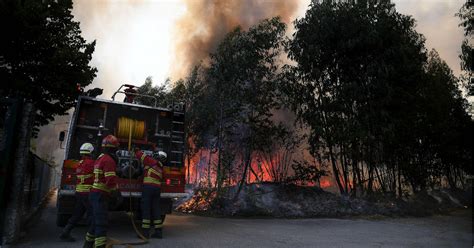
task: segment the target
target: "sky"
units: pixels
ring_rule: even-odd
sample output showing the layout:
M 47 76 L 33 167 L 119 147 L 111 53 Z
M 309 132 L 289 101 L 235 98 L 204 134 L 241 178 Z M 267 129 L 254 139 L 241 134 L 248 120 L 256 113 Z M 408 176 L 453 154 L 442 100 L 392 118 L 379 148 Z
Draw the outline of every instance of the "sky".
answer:
M 240 11 L 237 19 L 246 22 L 253 22 L 245 19 L 275 13 L 284 13 L 281 6 L 289 6 L 294 13 L 291 20 L 303 16 L 310 0 L 226 0 L 222 3 L 218 0 L 74 0 L 73 14 L 76 20 L 80 22 L 83 37 L 90 42 L 96 40 L 96 47 L 91 64 L 98 69 L 97 76 L 88 88 L 100 87 L 104 89 L 104 94 L 100 97 L 109 99 L 115 90 L 122 84 L 129 84 L 142 85 L 148 76 L 152 76 L 154 84 L 162 84 L 168 76 L 175 80 L 183 76 L 179 66 L 187 58 L 182 58 L 182 49 L 182 38 L 189 35 L 190 31 L 179 26 L 184 24 L 192 25 L 195 33 L 210 29 L 199 25 L 209 25 L 208 18 L 217 18 L 201 10 L 211 3 L 216 6 L 221 6 L 231 2 L 235 2 L 227 11 L 232 13 Z M 460 61 L 458 57 L 463 36 L 462 29 L 458 27 L 459 19 L 454 16 L 465 0 L 392 0 L 396 5 L 397 10 L 403 14 L 412 15 L 417 21 L 416 29 L 426 37 L 426 45 L 428 49 L 435 48 L 452 69 L 456 76 L 460 74 Z M 54 156 L 59 164 L 63 156 L 63 150 L 59 148 L 56 135 L 67 127 L 68 116 L 57 117 L 52 125 L 41 127 L 40 138 L 34 141 L 40 156 L 45 154 Z M 255 10 L 255 6 L 271 7 L 278 5 L 275 11 L 261 10 Z M 293 2 L 289 3 L 281 1 L 298 1 L 295 9 Z M 235 4 L 244 5 L 235 10 Z M 194 44 L 188 45 L 193 48 L 200 49 Z M 218 24 L 210 30 L 219 29 Z M 196 5 L 201 5 L 200 8 L 196 9 Z M 290 25 L 289 32 L 293 31 Z M 275 1 L 280 1 L 279 6 Z
M 184 14 L 185 9 L 183 3 L 179 1 L 132 1 L 118 0 L 114 1 L 96 0 L 74 0 L 73 14 L 80 25 L 84 38 L 89 41 L 97 40 L 97 44 L 91 64 L 98 68 L 98 73 L 91 87 L 99 87 L 104 88 L 104 96 L 109 98 L 116 89 L 122 84 L 129 84 L 142 85 L 148 76 L 152 76 L 155 81 L 161 83 L 167 78 L 172 66 L 171 62 L 173 53 L 172 36 L 174 24 L 180 16 Z
M 162 84 L 168 76 L 175 80 L 181 75 L 175 75 L 176 67 L 183 58 L 176 58 L 175 54 L 180 54 L 176 49 L 176 42 L 182 34 L 176 32 L 177 22 L 183 18 L 188 10 L 185 0 L 74 0 L 73 14 L 80 25 L 84 37 L 89 41 L 97 40 L 96 49 L 91 64 L 98 68 L 98 74 L 90 87 L 102 87 L 105 91 L 103 96 L 109 98 L 112 94 L 121 84 L 128 83 L 139 85 L 143 84 L 147 76 L 152 76 L 154 84 Z M 457 76 L 460 72 L 458 55 L 460 51 L 460 45 L 463 38 L 462 30 L 458 27 L 459 19 L 454 16 L 462 4 L 464 0 L 393 0 L 399 12 L 413 16 L 417 21 L 417 31 L 425 35 L 427 49 L 435 48 L 451 67 Z M 299 5 L 295 13 L 295 17 L 303 16 L 309 0 L 300 0 Z M 255 0 L 271 4 L 273 0 Z M 188 0 L 188 2 L 207 0 Z M 201 14 L 206 17 L 206 12 Z

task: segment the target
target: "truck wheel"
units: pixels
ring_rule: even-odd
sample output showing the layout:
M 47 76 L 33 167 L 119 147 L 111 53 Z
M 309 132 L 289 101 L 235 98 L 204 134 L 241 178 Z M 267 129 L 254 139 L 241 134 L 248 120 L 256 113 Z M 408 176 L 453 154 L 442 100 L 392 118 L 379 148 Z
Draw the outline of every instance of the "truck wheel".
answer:
M 56 222 L 57 226 L 62 227 L 66 226 L 66 225 L 68 221 L 71 216 L 70 214 L 57 214 L 57 217 Z

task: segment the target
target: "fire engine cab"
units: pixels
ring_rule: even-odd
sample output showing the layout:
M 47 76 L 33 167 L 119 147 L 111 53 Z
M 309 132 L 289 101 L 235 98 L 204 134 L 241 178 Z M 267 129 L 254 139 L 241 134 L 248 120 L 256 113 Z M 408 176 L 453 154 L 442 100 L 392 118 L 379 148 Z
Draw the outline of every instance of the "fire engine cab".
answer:
M 60 133 L 60 140 L 66 137 L 65 158 L 62 169 L 61 181 L 57 197 L 57 226 L 64 226 L 72 214 L 75 201 L 75 184 L 76 180 L 75 173 L 80 158 L 79 149 L 82 144 L 88 142 L 94 145 L 94 155 L 95 159 L 100 153 L 101 139 L 107 135 L 112 134 L 120 140 L 120 147 L 116 154 L 118 160 L 116 173 L 119 178 L 119 190 L 124 199 L 123 203 L 110 210 L 139 212 L 143 172 L 143 164 L 132 155 L 135 147 L 150 155 L 157 151 L 164 151 L 168 156 L 164 163 L 160 205 L 163 221 L 166 214 L 172 213 L 172 200 L 176 198 L 185 197 L 185 170 L 183 161 L 185 140 L 184 126 L 185 116 L 184 103 L 169 103 L 164 107 L 157 107 L 157 99 L 151 96 L 138 94 L 135 86 L 124 84 L 112 95 L 112 100 L 108 100 L 85 96 L 79 97 L 71 119 L 67 133 Z M 152 106 L 141 105 L 134 102 L 135 97 L 146 99 Z M 116 94 L 126 94 L 123 102 L 115 101 Z

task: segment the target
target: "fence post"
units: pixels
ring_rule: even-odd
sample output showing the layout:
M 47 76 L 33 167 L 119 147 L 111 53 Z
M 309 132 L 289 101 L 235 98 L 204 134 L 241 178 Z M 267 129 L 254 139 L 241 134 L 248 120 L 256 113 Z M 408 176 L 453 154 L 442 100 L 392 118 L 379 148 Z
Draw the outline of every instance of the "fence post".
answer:
M 6 216 L 4 226 L 3 244 L 9 244 L 16 241 L 19 237 L 21 222 L 22 210 L 23 212 L 22 203 L 24 184 L 24 178 L 28 160 L 30 145 L 30 141 L 35 111 L 32 102 L 28 102 L 23 105 L 22 116 L 17 137 L 18 143 L 14 156 L 14 163 L 12 177 L 12 181 L 10 199 L 7 199 L 7 205 L 5 215 Z

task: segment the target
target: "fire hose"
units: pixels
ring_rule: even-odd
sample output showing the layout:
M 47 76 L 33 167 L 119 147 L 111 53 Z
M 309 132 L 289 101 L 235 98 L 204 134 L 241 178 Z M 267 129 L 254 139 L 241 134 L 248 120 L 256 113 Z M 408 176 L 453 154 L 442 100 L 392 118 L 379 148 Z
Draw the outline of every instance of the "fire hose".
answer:
M 133 211 L 133 207 L 131 195 L 130 194 L 129 201 L 129 213 L 130 220 L 134 229 L 135 233 L 139 236 L 142 241 L 136 242 L 125 242 L 118 239 L 113 238 L 109 237 L 107 240 L 106 248 L 112 248 L 114 244 L 115 245 L 122 245 L 127 247 L 128 248 L 133 248 L 133 245 L 143 245 L 148 243 L 149 242 L 147 238 L 139 231 L 135 223 Z M 128 128 L 129 126 L 128 145 L 128 150 L 130 155 L 132 154 L 131 147 L 132 133 L 132 129 L 135 125 L 127 125 Z M 132 181 L 131 180 L 132 177 L 131 166 L 129 168 L 129 184 L 131 185 Z M 130 120 L 132 120 L 127 118 L 123 117 L 125 119 Z M 119 131 L 120 129 L 120 121 L 119 123 Z

